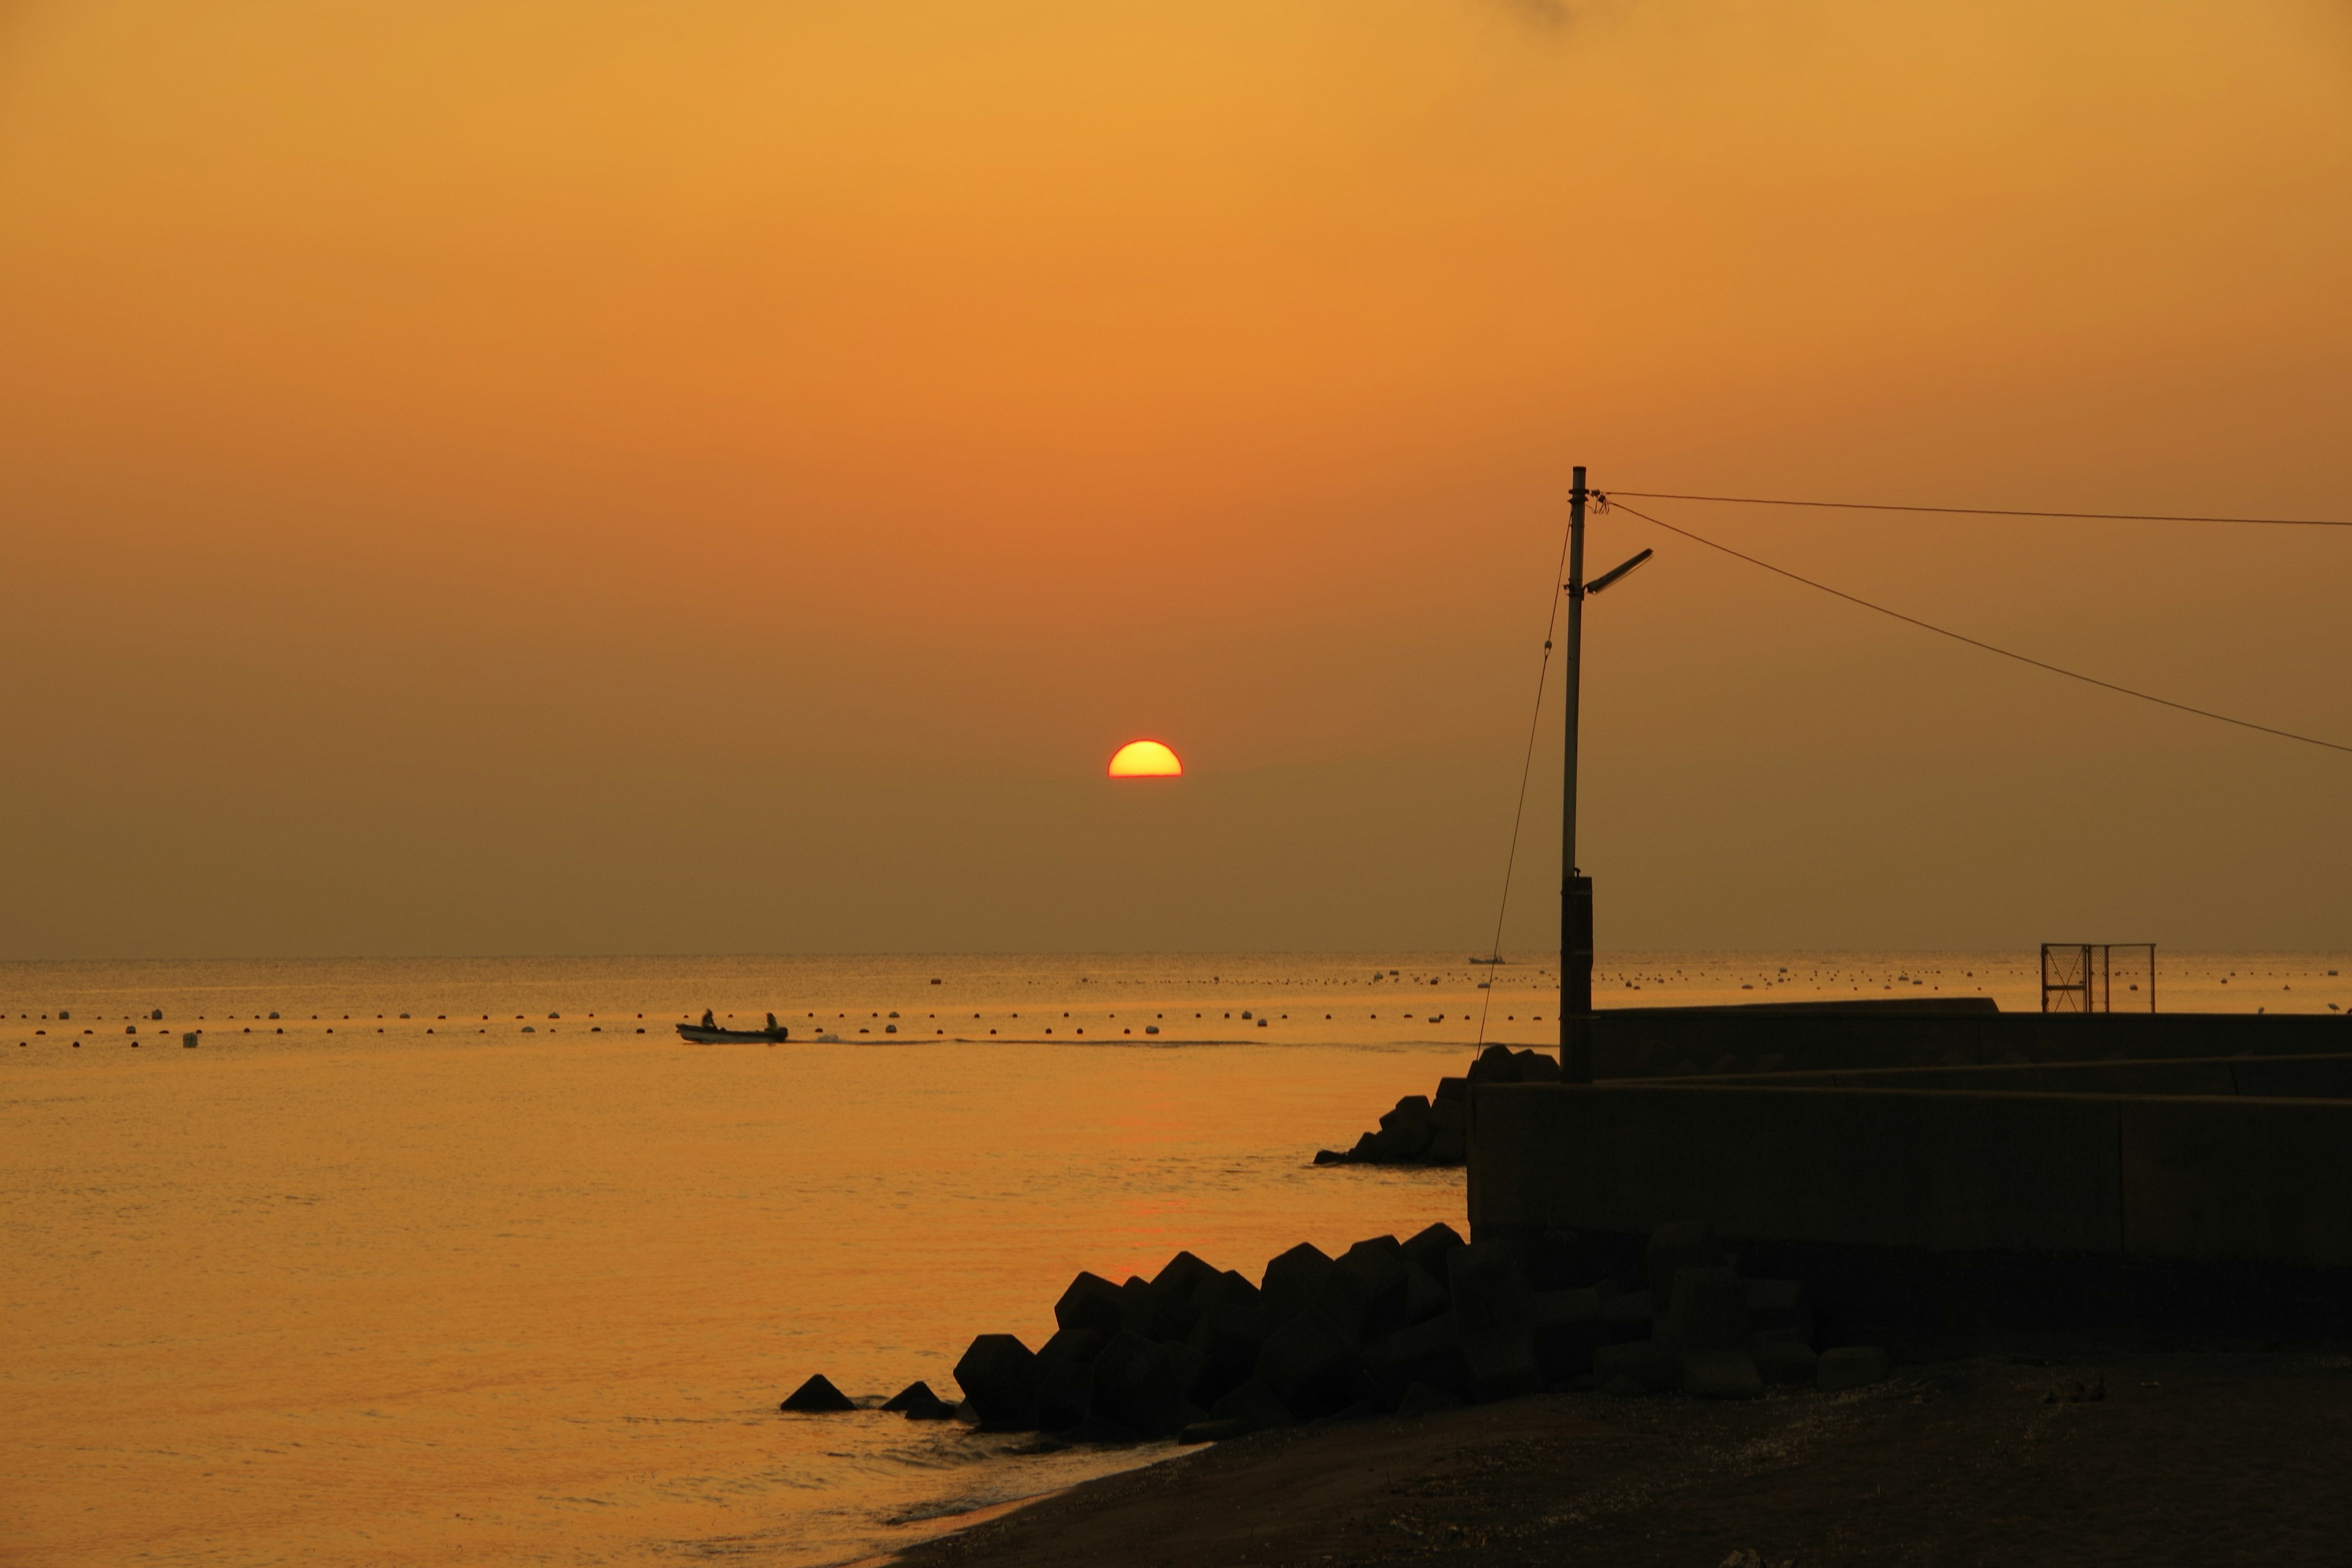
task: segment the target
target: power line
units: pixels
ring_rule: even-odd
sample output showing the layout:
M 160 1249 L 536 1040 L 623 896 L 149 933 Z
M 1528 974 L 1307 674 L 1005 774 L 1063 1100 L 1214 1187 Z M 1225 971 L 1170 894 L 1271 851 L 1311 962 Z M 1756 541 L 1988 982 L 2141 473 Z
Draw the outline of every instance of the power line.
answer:
M 1733 504 L 1931 514 L 2093 521 L 2260 525 L 2323 528 L 2352 528 L 2352 520 L 2329 520 L 2196 515 L 2141 514 L 2024 509 L 2000 509 L 1890 503 L 1867 503 L 1815 500 L 1612 490 L 1609 494 L 1641 499 L 1662 499 Z
M 1565 531 L 1559 559 L 1553 576 L 1554 589 L 1549 603 L 1546 631 L 1522 772 L 1495 930 L 1489 957 L 1499 961 L 1500 941 L 1516 861 L 1516 850 L 1520 834 L 1532 758 L 1540 721 L 1541 703 L 1563 590 L 1559 585 L 1567 563 L 1570 535 Z M 1476 1039 L 1483 1049 L 1493 995 L 1491 964 L 1487 994 L 1482 1006 Z
M 1930 623 L 1779 566 L 1625 505 L 1615 504 L 1613 508 L 1706 546 L 1832 596 L 1956 641 L 2060 676 L 2151 703 L 2242 728 L 2342 752 L 2352 753 L 2352 746 L 2247 721 L 2148 693 L 2052 664 Z

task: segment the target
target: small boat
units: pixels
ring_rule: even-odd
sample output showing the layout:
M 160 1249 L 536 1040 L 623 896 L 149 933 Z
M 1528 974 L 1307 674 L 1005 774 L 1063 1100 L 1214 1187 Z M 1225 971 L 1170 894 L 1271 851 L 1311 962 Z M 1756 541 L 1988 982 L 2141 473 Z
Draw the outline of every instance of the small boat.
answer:
M 1485 965 L 1500 965 L 1508 963 L 1498 956 L 1487 956 L 1473 955 L 1466 961 L 1472 963 Z
M 680 1036 L 689 1043 L 713 1044 L 730 1043 L 779 1043 L 789 1039 L 789 1029 L 778 1024 L 772 1013 L 767 1014 L 767 1027 L 753 1029 L 733 1029 L 718 1026 L 711 1013 L 707 1010 L 699 1025 L 680 1023 L 676 1026 Z

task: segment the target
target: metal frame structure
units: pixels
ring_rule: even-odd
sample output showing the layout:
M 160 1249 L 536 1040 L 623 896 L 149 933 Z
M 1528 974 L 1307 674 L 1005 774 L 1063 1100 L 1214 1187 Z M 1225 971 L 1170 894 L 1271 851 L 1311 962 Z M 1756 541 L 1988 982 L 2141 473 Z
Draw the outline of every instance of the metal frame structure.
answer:
M 2139 987 L 2133 975 L 2145 973 L 2147 1012 L 2156 1012 L 2156 949 L 2154 943 L 2041 944 L 2041 1004 L 2042 1013 L 2095 1014 L 2115 1012 L 2113 984 L 2119 972 L 2126 982 L 2127 993 Z M 2131 957 L 2145 953 L 2145 972 Z M 2123 954 L 2123 967 L 2118 971 L 2116 957 Z M 2129 1003 L 2128 1009 L 2137 1011 L 2137 1003 Z

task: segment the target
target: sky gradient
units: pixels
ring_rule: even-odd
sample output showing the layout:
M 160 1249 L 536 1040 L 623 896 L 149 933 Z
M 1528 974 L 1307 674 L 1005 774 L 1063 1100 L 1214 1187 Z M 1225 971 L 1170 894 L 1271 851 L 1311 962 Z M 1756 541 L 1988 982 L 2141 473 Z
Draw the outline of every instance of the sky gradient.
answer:
M 1608 488 L 2352 518 L 2352 8 L 2336 3 L 1911 5 L 1306 0 L 1295 4 L 121 5 L 83 0 L 0 8 L 0 956 L 1484 947 L 1491 933 L 1571 463 Z M 2057 939 L 2275 950 L 2352 945 L 2352 759 L 2148 709 L 1909 632 L 1615 515 L 1594 522 L 1595 565 L 1655 545 L 1658 559 L 1590 610 L 1583 834 L 1603 947 L 2016 947 Z M 1976 637 L 2255 721 L 2352 742 L 2352 532 L 1778 514 L 1657 502 L 1659 515 Z M 1558 709 L 1547 705 L 1507 945 L 1556 939 Z M 1139 789 L 1103 777 L 1111 752 L 1145 734 L 1174 745 L 1187 776 Z

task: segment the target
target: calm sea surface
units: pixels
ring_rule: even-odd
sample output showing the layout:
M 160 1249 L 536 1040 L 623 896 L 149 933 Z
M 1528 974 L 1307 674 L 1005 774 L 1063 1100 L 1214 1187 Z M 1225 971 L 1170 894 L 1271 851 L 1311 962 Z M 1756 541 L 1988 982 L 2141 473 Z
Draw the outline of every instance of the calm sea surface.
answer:
M 1539 959 L 1489 971 L 1450 954 L 1313 956 L 254 962 L 0 964 L 0 1561 L 32 1563 L 632 1563 L 712 1558 L 789 1566 L 851 1560 L 935 1531 L 952 1517 L 1161 1456 L 1160 1448 L 1054 1451 L 881 1415 L 788 1417 L 775 1401 L 817 1370 L 856 1394 L 886 1394 L 919 1377 L 953 1397 L 950 1368 L 974 1332 L 1006 1330 L 1040 1343 L 1072 1272 L 1150 1273 L 1180 1247 L 1249 1272 L 1300 1239 L 1327 1247 L 1464 1216 L 1460 1173 L 1313 1169 L 1316 1147 L 1348 1144 L 1391 1102 L 1462 1068 L 1477 1039 L 1549 1043 L 1557 978 Z M 2031 954 L 1611 954 L 1599 973 L 1603 1005 L 1984 992 L 2010 1009 L 2036 1005 Z M 2166 1006 L 2309 1011 L 2352 1005 L 2342 957 L 2166 955 Z M 794 1035 L 789 1046 L 687 1047 L 671 1026 L 708 1007 L 747 1025 L 772 1009 Z

